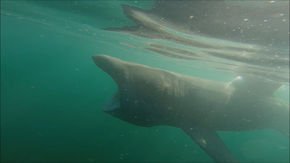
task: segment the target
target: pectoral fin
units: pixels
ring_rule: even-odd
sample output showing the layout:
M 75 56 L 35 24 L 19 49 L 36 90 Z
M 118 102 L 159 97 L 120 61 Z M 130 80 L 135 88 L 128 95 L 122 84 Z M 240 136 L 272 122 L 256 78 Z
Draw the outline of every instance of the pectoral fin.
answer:
M 219 137 L 216 132 L 211 130 L 200 128 L 183 128 L 184 131 L 212 158 L 215 162 L 220 163 L 238 163 L 238 161 L 233 157 L 231 153 L 223 142 Z

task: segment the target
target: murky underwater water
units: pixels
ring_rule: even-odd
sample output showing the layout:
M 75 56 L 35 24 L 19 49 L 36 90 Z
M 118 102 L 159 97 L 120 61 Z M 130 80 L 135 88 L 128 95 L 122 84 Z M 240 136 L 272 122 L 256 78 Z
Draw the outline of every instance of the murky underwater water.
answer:
M 153 3 L 149 1 L 126 1 L 89 1 L 98 9 L 98 14 L 89 17 L 90 12 L 81 16 L 69 12 L 69 8 L 58 8 L 32 2 L 18 1 L 1 1 L 1 156 L 1 162 L 143 162 L 213 162 L 210 158 L 186 135 L 179 129 L 164 126 L 148 128 L 138 127 L 116 119 L 104 113 L 101 108 L 116 91 L 116 85 L 110 77 L 95 66 L 90 56 L 101 54 L 105 54 L 128 60 L 185 74 L 223 81 L 228 81 L 234 76 L 230 74 L 213 70 L 197 62 L 183 61 L 163 57 L 143 49 L 143 44 L 152 40 L 122 33 L 106 31 L 102 28 L 113 26 L 121 26 L 133 23 L 124 16 L 120 7 L 121 2 L 149 9 Z M 220 132 L 221 137 L 241 162 L 289 162 L 289 140 L 275 131 L 262 130 L 264 131 L 240 132 Z M 289 100 L 289 87 L 277 93 L 282 98 Z

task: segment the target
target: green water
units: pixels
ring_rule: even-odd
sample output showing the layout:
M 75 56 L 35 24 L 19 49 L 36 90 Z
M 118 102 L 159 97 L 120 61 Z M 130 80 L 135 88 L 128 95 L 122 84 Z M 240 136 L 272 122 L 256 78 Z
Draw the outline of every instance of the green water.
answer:
M 66 6 L 64 1 L 59 1 L 61 8 L 46 4 L 46 1 L 37 2 L 13 1 L 1 1 L 1 162 L 119 162 L 213 162 L 210 158 L 186 135 L 179 129 L 163 126 L 159 127 L 145 128 L 132 125 L 114 118 L 102 112 L 101 108 L 116 90 L 116 85 L 109 76 L 104 73 L 94 65 L 91 56 L 99 54 L 106 54 L 127 60 L 162 68 L 186 74 L 225 81 L 231 79 L 232 75 L 214 71 L 195 63 L 196 67 L 191 62 L 163 58 L 156 54 L 142 49 L 143 43 L 151 40 L 124 34 L 102 30 L 107 27 L 128 25 L 133 24 L 121 11 L 120 4 L 124 3 L 150 9 L 152 1 L 86 1 L 95 5 L 96 12 L 83 13 Z M 220 133 L 222 138 L 237 157 L 243 162 L 289 162 L 289 140 L 278 133 L 272 131 L 234 132 L 226 132 Z M 278 95 L 288 100 L 289 92 L 284 90 Z

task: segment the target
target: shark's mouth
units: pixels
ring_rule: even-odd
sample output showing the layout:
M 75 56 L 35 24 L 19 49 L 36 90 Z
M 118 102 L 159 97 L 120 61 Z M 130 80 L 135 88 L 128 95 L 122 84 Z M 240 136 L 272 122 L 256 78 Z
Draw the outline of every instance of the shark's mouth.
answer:
M 112 98 L 107 102 L 103 108 L 103 111 L 108 112 L 114 111 L 120 108 L 120 99 L 119 92 L 118 92 L 112 97 L 114 98 Z

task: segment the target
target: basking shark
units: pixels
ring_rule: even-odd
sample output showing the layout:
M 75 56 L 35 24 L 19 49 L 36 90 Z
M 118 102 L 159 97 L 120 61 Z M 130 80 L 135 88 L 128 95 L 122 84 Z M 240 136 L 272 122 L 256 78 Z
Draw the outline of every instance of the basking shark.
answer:
M 104 110 L 107 113 L 126 122 L 140 126 L 148 127 L 162 125 L 166 125 L 180 128 L 190 137 L 215 161 L 220 163 L 229 162 L 238 162 L 215 131 L 242 131 L 262 129 L 273 129 L 279 131 L 283 134 L 289 137 L 289 106 L 273 96 L 273 92 L 280 86 L 270 81 L 262 80 L 255 78 L 240 76 L 229 82 L 221 82 L 186 76 L 179 74 L 138 64 L 128 62 L 112 57 L 104 55 L 93 56 L 94 62 L 98 67 L 111 76 L 118 86 L 118 91 Z

